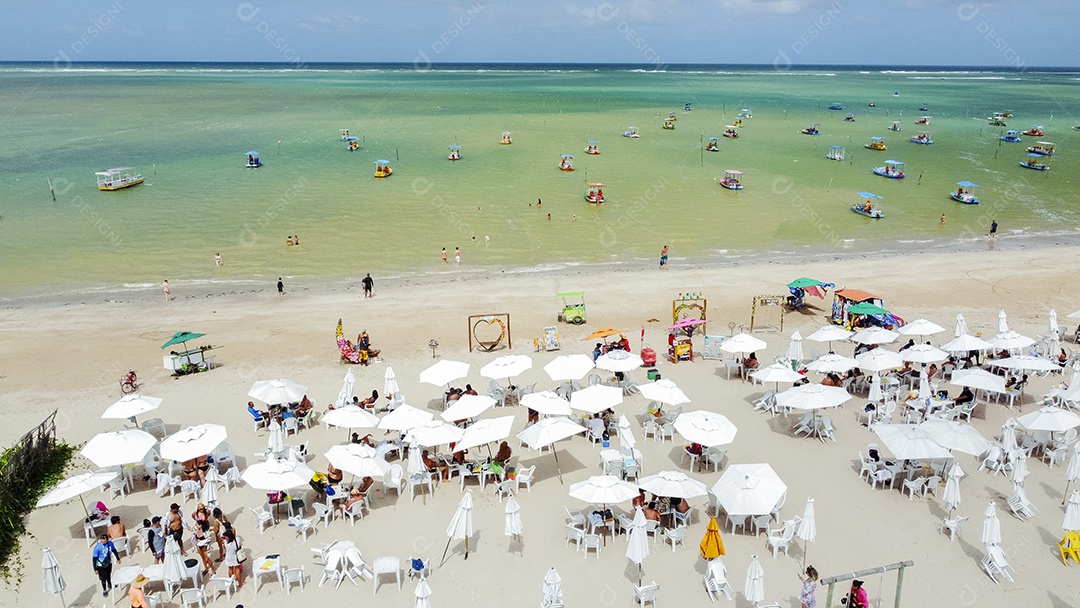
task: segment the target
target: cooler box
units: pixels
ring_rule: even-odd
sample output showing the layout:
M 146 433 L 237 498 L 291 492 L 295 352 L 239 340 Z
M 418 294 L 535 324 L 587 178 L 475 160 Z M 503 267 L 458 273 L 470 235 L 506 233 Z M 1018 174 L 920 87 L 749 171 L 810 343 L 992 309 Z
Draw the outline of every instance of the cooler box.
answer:
M 657 358 L 655 351 L 650 347 L 644 347 L 641 351 L 641 357 L 643 361 L 644 365 L 652 366 L 656 364 Z
M 647 371 L 647 378 L 651 381 L 659 380 L 661 377 L 661 375 L 656 368 L 652 368 Z

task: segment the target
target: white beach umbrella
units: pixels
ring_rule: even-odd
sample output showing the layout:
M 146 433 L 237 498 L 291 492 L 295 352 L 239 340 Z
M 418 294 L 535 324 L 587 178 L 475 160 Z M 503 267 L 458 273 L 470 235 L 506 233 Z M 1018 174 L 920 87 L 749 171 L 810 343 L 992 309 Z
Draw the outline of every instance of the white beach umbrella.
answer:
M 980 389 L 995 392 L 1005 392 L 1005 381 L 1003 377 L 995 375 L 981 369 L 973 368 L 974 369 L 956 370 L 950 378 L 950 383 L 957 386 L 965 386 L 974 389 Z
M 425 577 L 420 577 L 414 592 L 415 601 L 414 604 L 414 608 L 431 608 L 430 596 L 432 595 L 432 591 Z
M 971 351 L 985 351 L 993 348 L 993 345 L 983 339 L 967 334 L 962 334 L 942 345 L 941 349 L 951 353 L 967 353 Z
M 521 405 L 534 410 L 540 414 L 552 416 L 568 416 L 572 413 L 569 401 L 552 391 L 543 391 L 535 393 L 530 393 L 523 395 L 520 401 Z
M 613 372 L 629 372 L 642 366 L 644 361 L 636 354 L 623 350 L 613 350 L 600 356 L 595 363 L 596 367 L 603 370 Z
M 639 391 L 644 398 L 651 401 L 656 401 L 668 405 L 673 406 L 691 402 L 690 400 L 682 390 L 671 380 L 665 378 L 650 383 L 646 383 L 638 386 Z
M 587 431 L 586 427 L 562 417 L 543 418 L 536 423 L 528 426 L 516 436 L 532 449 L 539 450 L 546 446 L 552 446 L 552 450 L 561 482 L 561 467 L 558 462 L 558 451 L 553 447 L 555 442 Z
M 733 517 L 767 514 L 771 512 L 786 493 L 787 487 L 768 463 L 763 463 L 730 465 L 711 489 L 726 512 Z
M 996 514 L 996 509 L 995 505 L 992 501 L 986 509 L 980 541 L 987 545 L 998 545 L 1001 541 L 1001 535 L 1000 522 Z
M 349 429 L 364 428 L 375 428 L 379 426 L 380 420 L 376 415 L 363 408 L 353 405 L 346 405 L 346 406 L 327 411 L 320 418 L 320 422 L 329 427 L 336 427 Z M 402 405 L 398 409 L 412 406 Z
M 159 453 L 162 459 L 182 462 L 212 453 L 219 445 L 227 439 L 227 432 L 226 427 L 216 424 L 202 424 L 185 428 L 167 437 L 160 442 Z
M 720 350 L 733 354 L 741 354 L 752 353 L 767 348 L 767 343 L 760 339 L 745 333 L 741 333 L 724 340 L 720 346 Z
M 804 359 L 802 344 L 802 337 L 799 331 L 796 330 L 792 333 L 786 354 L 787 358 L 793 361 L 800 361 Z
M 925 400 L 931 398 L 932 392 L 926 372 L 922 371 L 919 375 L 919 382 L 917 394 L 918 398 Z
M 152 397 L 135 394 L 125 395 L 106 409 L 101 416 L 102 419 L 133 419 L 137 416 L 150 411 L 157 409 L 162 402 L 161 398 Z
M 382 479 L 391 467 L 384 459 L 376 456 L 376 451 L 369 446 L 361 444 L 345 444 L 332 446 L 324 455 L 335 468 L 360 478 L 369 477 L 376 479 Z
M 79 453 L 93 462 L 96 466 L 105 468 L 140 462 L 157 443 L 155 436 L 138 429 L 126 429 L 126 430 L 101 433 L 90 439 Z
M 650 551 L 647 532 L 645 528 L 647 521 L 641 508 L 637 506 L 628 535 L 628 544 L 626 554 L 627 559 L 638 565 L 638 569 L 639 585 L 641 576 L 642 564 L 649 555 Z
M 813 410 L 837 407 L 850 400 L 852 396 L 844 388 L 817 384 L 806 384 L 796 386 L 777 394 L 775 398 L 778 406 L 802 410 Z
M 903 366 L 903 360 L 898 353 L 880 348 L 876 348 L 872 350 L 861 354 L 856 357 L 859 367 L 863 370 L 869 372 L 882 372 L 898 368 Z
M 765 595 L 764 586 L 764 571 L 756 554 L 752 555 L 750 564 L 748 568 L 743 592 L 747 601 L 752 603 L 756 606 L 763 600 Z
M 421 449 L 409 449 L 409 456 L 406 460 L 406 471 L 410 477 L 416 475 L 421 474 L 427 471 L 427 469 L 423 461 Z
M 808 370 L 823 373 L 844 373 L 859 366 L 859 362 L 856 359 L 836 354 L 826 354 L 811 362 L 806 366 Z
M 1060 400 L 1069 404 L 1075 408 L 1080 402 L 1080 359 L 1073 365 L 1071 377 L 1068 384 L 1068 388 L 1059 394 Z
M 931 335 L 945 331 L 945 328 L 926 319 L 920 318 L 905 324 L 897 329 L 898 333 L 908 336 L 926 336 Z
M 59 594 L 61 598 L 62 606 L 67 606 L 63 596 L 63 592 L 66 588 L 66 583 L 60 572 L 59 563 L 49 547 L 43 549 L 42 569 L 43 573 L 43 592 L 48 593 Z
M 928 344 L 916 344 L 900 353 L 902 360 L 917 363 L 925 364 L 941 362 L 946 360 L 949 356 L 948 352 Z
M 562 581 L 561 577 L 553 566 L 551 567 L 545 575 L 542 582 L 542 606 L 549 606 L 553 604 L 560 603 L 563 596 L 561 585 Z
M 1048 333 L 1052 336 L 1060 336 L 1060 328 L 1057 316 L 1056 309 L 1051 309 L 1048 314 Z
M 870 428 L 879 438 L 885 447 L 898 460 L 950 459 L 952 455 L 917 425 L 909 424 L 873 424 Z
M 280 422 L 276 418 L 272 418 L 268 427 L 268 433 L 267 444 L 269 453 L 275 458 L 284 451 L 284 431 Z
M 166 539 L 164 550 L 163 569 L 163 579 L 168 583 L 179 585 L 187 576 L 187 572 L 182 553 L 181 548 L 177 540 L 170 533 Z
M 1010 331 L 999 334 L 987 341 L 996 349 L 1009 350 L 1020 349 L 1028 347 L 1035 343 L 1034 339 L 1010 330 Z
M 312 469 L 302 463 L 284 460 L 271 460 L 263 462 L 259 462 L 248 467 L 241 476 L 242 480 L 249 486 L 255 489 L 269 491 L 282 491 L 308 485 L 315 473 Z
M 1020 424 L 1030 431 L 1064 432 L 1080 425 L 1080 416 L 1069 410 L 1051 406 L 1047 406 L 1021 416 L 1017 419 Z
M 968 333 L 967 323 L 962 313 L 958 313 L 956 317 L 956 321 L 954 331 L 954 338 L 958 338 Z
M 831 351 L 831 342 L 849 339 L 854 333 L 835 325 L 825 325 L 806 337 L 807 340 L 819 342 L 829 342 Z
M 749 375 L 753 378 L 763 383 L 771 382 L 776 383 L 777 387 L 780 382 L 789 383 L 797 382 L 803 379 L 803 375 L 793 370 L 790 365 L 782 363 L 773 363 L 766 367 L 752 371 Z
M 503 440 L 510 435 L 515 416 L 511 415 L 481 420 L 466 428 L 460 439 L 456 443 L 453 451 L 461 451 Z
M 435 416 L 431 413 L 407 404 L 403 404 L 387 414 L 379 421 L 377 428 L 385 430 L 407 431 L 413 428 L 424 425 L 433 421 Z
M 704 410 L 697 410 L 680 414 L 673 423 L 675 430 L 689 442 L 709 447 L 729 444 L 733 442 L 738 429 L 726 416 L 715 412 Z
M 504 355 L 495 359 L 482 367 L 480 371 L 481 376 L 495 380 L 502 380 L 511 378 L 519 375 L 525 371 L 532 368 L 532 359 L 526 355 Z
M 1027 455 L 1021 450 L 1015 449 L 1009 452 L 1009 459 L 1013 468 L 1010 472 L 1010 479 L 1014 484 L 1023 485 L 1024 481 L 1029 474 L 1027 463 Z
M 1068 531 L 1080 531 L 1080 490 L 1074 490 L 1070 496 L 1068 502 L 1062 524 L 1062 528 Z
M 864 344 L 886 344 L 895 341 L 900 335 L 893 331 L 879 327 L 871 327 L 856 332 L 850 339 L 855 343 Z
M 617 427 L 617 432 L 621 447 L 627 449 L 633 449 L 636 445 L 636 439 L 633 434 L 628 418 L 624 415 L 620 415 Z
M 355 375 L 353 369 L 349 368 L 346 373 L 343 381 L 343 385 L 335 402 L 335 408 L 341 408 L 352 403 L 353 399 L 355 382 Z
M 495 405 L 497 400 L 487 395 L 472 395 L 466 394 L 461 396 L 456 400 L 452 401 L 447 409 L 442 412 L 440 416 L 444 421 L 451 422 L 472 418 L 478 416 Z
M 870 401 L 879 402 L 884 399 L 884 395 L 881 378 L 879 372 L 875 371 L 872 375 L 870 383 L 868 398 Z
M 1080 319 L 1080 310 L 1078 310 L 1073 312 L 1066 315 L 1066 318 L 1073 319 Z
M 620 405 L 623 401 L 622 389 L 618 387 L 599 384 L 586 387 L 571 394 L 570 403 L 571 408 L 593 414 Z
M 1017 421 L 1011 417 L 1006 420 L 1002 427 L 1001 440 L 1004 451 L 1011 451 L 1018 448 L 1019 446 L 1016 433 Z
M 680 471 L 661 471 L 660 473 L 642 478 L 638 482 L 638 487 L 657 496 L 681 498 L 689 499 L 707 495 L 708 490 L 705 484 L 692 478 Z
M 944 503 L 948 508 L 950 513 L 955 510 L 961 501 L 960 480 L 965 474 L 958 464 L 954 462 L 950 468 L 948 473 L 942 498 Z
M 579 380 L 596 367 L 591 356 L 583 354 L 570 354 L 568 355 L 559 355 L 542 368 L 554 382 Z
M 408 431 L 406 441 L 425 447 L 433 447 L 457 442 L 464 433 L 464 429 L 440 420 L 434 420 L 425 425 L 414 427 Z
M 1074 444 L 1073 453 L 1066 468 L 1065 476 L 1067 483 L 1064 494 L 1062 495 L 1067 495 L 1069 486 L 1071 482 L 1080 479 L 1080 441 L 1079 443 Z
M 83 493 L 97 489 L 117 477 L 118 473 L 114 471 L 99 473 L 84 473 L 68 478 L 61 482 L 37 501 L 36 506 L 41 507 L 57 504 L 78 496 L 86 514 L 89 518 L 89 513 L 82 498 Z
M 620 479 L 612 475 L 598 475 L 570 485 L 568 492 L 569 496 L 590 504 L 606 505 L 619 503 L 633 499 L 639 495 L 638 487 L 631 483 Z
M 202 487 L 200 493 L 200 501 L 212 508 L 218 506 L 218 485 L 217 481 L 211 481 L 209 473 L 212 472 L 216 472 L 213 466 L 212 466 L 207 475 L 206 482 Z
M 474 534 L 472 512 L 473 507 L 472 492 L 470 488 L 461 500 L 457 508 L 454 513 L 446 532 L 449 539 L 447 546 L 447 551 L 451 542 L 464 539 L 465 543 L 465 559 L 468 559 L 469 549 L 469 538 Z M 444 550 L 444 559 L 446 551 Z
M 523 527 L 520 510 L 520 506 L 511 492 L 508 497 L 505 509 L 504 534 L 515 539 L 520 539 L 523 531 Z
M 276 379 L 264 381 L 256 381 L 249 391 L 248 396 L 268 404 L 280 404 L 297 402 L 301 401 L 308 391 L 307 387 L 286 379 Z
M 999 309 L 999 312 L 997 326 L 997 334 L 1007 333 L 1009 330 L 1007 322 L 1007 316 L 1004 309 Z
M 396 379 L 396 375 L 391 366 L 388 364 L 384 374 L 384 397 L 391 398 L 396 394 L 400 392 L 400 388 Z
M 956 451 L 966 454 L 977 456 L 986 452 L 991 446 L 990 442 L 984 437 L 971 425 L 955 421 L 932 417 L 917 425 L 931 438 L 944 448 L 951 451 Z
M 803 562 L 805 565 L 808 544 L 816 541 L 816 518 L 813 498 L 808 498 L 801 521 L 800 521 L 796 530 L 796 536 L 804 541 Z
M 993 361 L 994 366 L 1009 369 L 1028 371 L 1052 371 L 1060 369 L 1057 363 L 1046 358 L 1027 355 L 1019 355 Z
M 420 382 L 423 383 L 441 387 L 447 386 L 451 382 L 465 377 L 469 374 L 470 364 L 451 360 L 441 360 L 420 372 Z

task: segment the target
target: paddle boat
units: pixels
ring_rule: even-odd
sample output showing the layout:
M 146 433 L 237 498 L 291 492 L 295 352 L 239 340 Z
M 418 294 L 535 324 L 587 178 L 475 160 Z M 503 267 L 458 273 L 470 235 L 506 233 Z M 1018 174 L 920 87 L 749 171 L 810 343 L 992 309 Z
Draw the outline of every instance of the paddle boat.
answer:
M 932 133 L 927 131 L 923 131 L 918 135 L 914 136 L 910 138 L 910 141 L 914 143 L 926 145 L 932 144 L 934 143 L 931 137 Z
M 899 120 L 896 121 L 892 121 L 892 123 L 890 127 L 888 127 L 888 130 L 896 132 L 902 131 L 902 127 Z
M 1009 118 L 1013 116 L 1013 114 L 1011 110 L 1007 110 L 1005 111 L 996 113 L 994 114 L 1005 118 Z
M 738 170 L 724 169 L 724 177 L 719 180 L 721 186 L 730 190 L 739 190 L 743 189 L 743 185 L 741 181 L 744 172 Z
M 918 111 L 923 112 L 928 111 L 928 108 L 926 104 L 921 104 L 918 110 Z
M 998 138 L 1002 141 L 1013 143 L 1021 143 L 1022 140 L 1020 136 L 1020 132 L 1016 130 L 1008 130 L 1005 135 Z
M 588 188 L 585 193 L 585 200 L 590 203 L 600 204 L 605 202 L 605 198 L 602 189 L 605 185 L 602 183 L 589 183 Z
M 1043 156 L 1054 156 L 1056 144 L 1051 142 L 1039 141 L 1034 146 L 1027 147 L 1027 151 L 1032 154 Z
M 1075 125 L 1071 128 L 1073 128 L 1073 130 L 1080 131 L 1080 125 Z
M 502 138 L 500 144 L 503 145 L 508 145 L 512 144 L 511 132 L 505 130 L 502 134 Z
M 677 117 L 675 112 L 669 112 L 667 119 L 667 120 L 672 121 L 677 121 Z
M 742 128 L 744 126 L 743 123 L 742 119 L 735 119 L 737 120 L 733 121 L 733 125 L 738 128 Z
M 448 160 L 452 161 L 456 161 L 461 159 L 460 152 L 461 145 L 455 143 L 447 147 L 450 151 L 448 156 Z
M 712 152 L 719 152 L 718 143 L 718 138 L 714 137 L 710 137 L 706 145 L 705 150 Z
M 638 138 L 640 137 L 638 133 L 637 127 L 629 126 L 626 131 L 622 133 L 623 136 L 629 138 Z
M 347 136 L 345 139 L 347 146 L 347 150 L 352 151 L 359 149 L 359 142 L 357 136 Z
M 848 113 L 845 118 L 844 120 L 847 122 L 855 122 L 855 114 L 853 113 Z
M 873 173 L 880 176 L 893 179 L 903 179 L 905 175 L 903 170 L 905 163 L 900 161 L 890 160 L 886 160 L 884 166 L 880 167 L 876 167 L 872 169 Z
M 662 128 L 668 130 L 674 130 L 675 128 L 674 122 L 671 120 L 665 120 L 663 123 Z
M 1026 130 L 1021 133 L 1022 135 L 1027 136 L 1041 137 L 1046 134 L 1042 131 L 1043 127 L 1040 125 L 1032 125 L 1031 129 Z
M 821 134 L 818 128 L 820 125 L 820 123 L 814 122 L 810 122 L 807 128 L 800 130 L 800 133 L 815 136 Z
M 742 108 L 736 118 L 744 119 L 748 119 L 752 118 L 752 112 L 750 109 Z
M 973 192 L 977 185 L 969 181 L 956 182 L 959 187 L 956 192 L 951 192 L 950 195 L 952 199 L 960 203 L 974 205 L 980 202 Z
M 872 101 L 868 103 L 868 107 L 876 107 L 876 103 Z
M 884 197 L 868 192 L 858 192 L 859 202 L 851 206 L 851 210 L 861 215 L 874 219 L 879 219 L 884 218 L 884 214 L 874 201 Z
M 130 167 L 119 167 L 97 172 L 96 173 L 99 190 L 106 191 L 114 191 L 138 185 L 144 183 L 144 178 L 139 174 L 134 173 L 134 168 Z
M 246 154 L 247 159 L 246 162 L 246 168 L 257 168 L 262 166 L 258 151 L 248 151 Z
M 830 105 L 828 109 L 830 110 L 839 111 L 843 109 L 841 104 L 839 103 L 835 103 L 831 105 Z
M 874 136 L 876 137 L 871 137 L 869 142 L 863 146 L 868 149 L 874 150 L 883 151 L 887 150 L 887 146 L 885 145 L 884 138 Z
M 585 149 L 585 153 L 592 155 L 599 155 L 598 142 L 597 140 L 589 140 Z
M 562 154 L 559 166 L 560 170 L 570 172 L 574 171 L 574 167 L 572 161 L 574 157 L 569 154 Z
M 390 161 L 385 159 L 375 160 L 376 168 L 374 173 L 374 177 L 379 178 L 384 178 L 389 176 L 393 173 L 393 169 L 389 165 Z
M 687 112 L 693 111 L 692 110 L 691 103 L 687 102 L 689 103 L 685 103 L 684 106 L 683 110 Z
M 929 125 L 931 120 L 931 116 L 920 116 L 920 118 L 914 122 L 916 123 L 914 124 L 921 125 Z
M 1000 113 L 995 113 L 992 117 L 988 118 L 989 124 L 991 126 L 1007 126 L 1004 115 Z
M 1043 163 L 1039 162 L 1043 155 L 1032 153 L 1028 153 L 1029 161 L 1023 161 L 1019 163 L 1022 167 L 1035 170 L 1044 171 L 1048 170 L 1049 166 Z
M 341 140 L 344 141 L 349 137 L 350 137 L 350 133 L 349 129 L 342 129 L 340 130 L 341 134 Z
M 844 146 L 836 145 L 832 145 L 830 149 L 826 156 L 828 159 L 838 161 L 843 161 L 845 157 L 845 150 Z
M 723 135 L 724 137 L 734 139 L 738 138 L 739 136 L 736 125 L 728 125 Z

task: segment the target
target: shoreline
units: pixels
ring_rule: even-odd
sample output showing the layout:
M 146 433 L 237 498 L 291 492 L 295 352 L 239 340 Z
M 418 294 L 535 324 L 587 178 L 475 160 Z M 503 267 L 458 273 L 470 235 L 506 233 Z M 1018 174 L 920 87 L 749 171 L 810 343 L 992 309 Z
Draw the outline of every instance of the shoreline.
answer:
M 1031 235 L 1001 233 L 992 241 L 983 236 L 942 241 L 916 239 L 892 242 L 890 246 L 825 250 L 824 246 L 805 246 L 799 250 L 718 251 L 716 255 L 708 257 L 670 257 L 669 270 L 718 270 L 756 264 L 774 265 L 863 260 L 873 256 L 891 259 L 907 256 L 1041 250 L 1080 249 L 1080 233 L 1068 229 L 1056 233 Z M 611 272 L 619 273 L 647 271 L 654 264 L 651 259 L 634 258 L 626 261 L 594 262 L 559 261 L 531 266 L 435 266 L 434 270 L 417 270 L 376 277 L 376 294 L 380 288 L 395 288 L 486 280 L 496 276 L 532 276 L 553 277 L 577 275 L 596 276 Z M 160 284 L 133 284 L 61 287 L 54 285 L 0 295 L 0 310 L 13 310 L 39 306 L 47 308 L 94 304 L 137 304 L 160 303 L 162 297 Z M 271 294 L 275 292 L 276 277 L 243 278 L 180 280 L 169 279 L 174 302 Z M 329 295 L 341 292 L 360 292 L 359 280 L 364 272 L 353 275 L 317 275 L 297 276 L 283 275 L 287 293 L 299 292 L 308 295 Z M 866 242 L 868 246 L 881 244 Z

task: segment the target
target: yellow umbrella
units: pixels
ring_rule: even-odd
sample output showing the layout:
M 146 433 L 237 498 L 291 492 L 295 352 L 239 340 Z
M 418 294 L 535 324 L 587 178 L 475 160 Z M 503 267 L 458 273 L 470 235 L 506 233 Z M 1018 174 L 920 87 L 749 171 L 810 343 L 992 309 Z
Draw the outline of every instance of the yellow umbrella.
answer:
M 700 544 L 700 553 L 706 559 L 712 559 L 722 555 L 726 555 L 722 540 L 720 536 L 718 523 L 714 517 L 710 517 L 710 522 L 708 523 L 707 530 L 703 539 Z
M 624 329 L 621 330 L 608 327 L 595 330 L 589 335 L 582 339 L 584 340 L 591 340 L 599 338 L 604 338 L 628 331 Z

